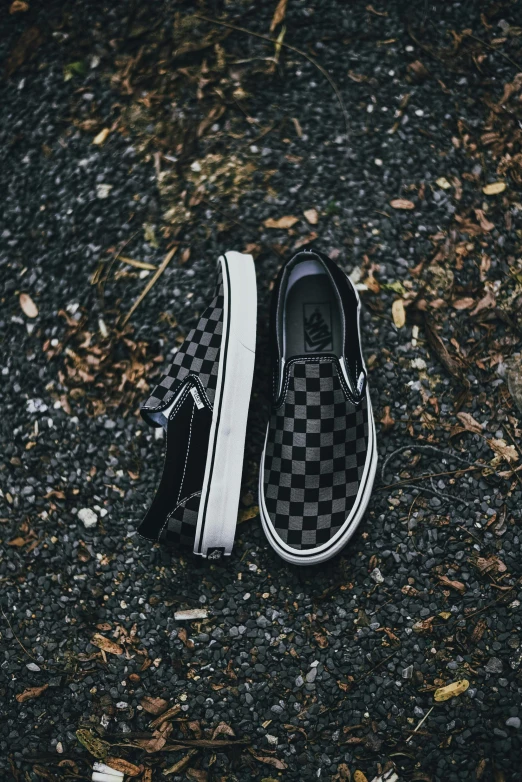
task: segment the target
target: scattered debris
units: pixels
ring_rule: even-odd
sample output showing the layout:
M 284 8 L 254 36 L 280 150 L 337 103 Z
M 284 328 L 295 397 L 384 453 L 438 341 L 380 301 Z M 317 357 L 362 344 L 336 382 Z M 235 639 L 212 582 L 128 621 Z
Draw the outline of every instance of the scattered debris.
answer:
M 92 509 L 88 508 L 81 508 L 77 514 L 79 519 L 84 525 L 86 529 L 92 528 L 96 526 L 98 521 L 98 517 L 96 513 Z
M 193 609 L 185 609 L 174 612 L 174 619 L 177 621 L 190 620 L 188 621 L 195 620 L 206 619 L 208 616 L 208 610 L 204 608 L 197 608 Z
M 20 304 L 22 310 L 26 316 L 32 319 L 36 318 L 38 315 L 38 309 L 36 305 L 30 296 L 26 293 L 22 293 L 19 298 Z
M 467 691 L 469 687 L 469 681 L 465 679 L 457 681 L 443 687 L 438 688 L 434 693 L 434 699 L 438 702 L 442 702 L 458 696 Z

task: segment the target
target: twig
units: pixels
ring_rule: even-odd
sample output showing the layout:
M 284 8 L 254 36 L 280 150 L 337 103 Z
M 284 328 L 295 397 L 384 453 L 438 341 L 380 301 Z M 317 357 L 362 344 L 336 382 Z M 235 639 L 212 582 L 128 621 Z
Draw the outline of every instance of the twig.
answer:
M 27 656 L 31 659 L 36 662 L 36 658 L 32 655 L 27 650 L 14 631 L 9 619 L 6 615 L 2 607 L 0 607 L 1 612 L 9 627 L 15 639 L 21 647 Z
M 450 460 L 454 460 L 466 465 L 468 467 L 474 467 L 478 469 L 491 469 L 488 465 L 478 462 L 470 462 L 454 452 L 449 452 L 435 446 L 412 444 L 411 445 L 403 446 L 397 449 L 391 454 L 387 458 L 384 463 L 381 472 L 381 479 L 384 483 L 388 463 L 392 460 L 399 454 L 409 450 L 428 453 L 445 457 Z M 494 474 L 498 475 L 493 469 Z
M 132 306 L 122 322 L 122 326 L 125 326 L 134 312 L 164 271 L 172 258 L 178 249 L 178 245 L 176 245 L 168 252 L 160 266 L 149 282 L 147 283 L 142 292 Z
M 346 137 L 348 139 L 350 128 L 348 114 L 340 91 L 336 83 L 326 69 L 316 60 L 301 49 L 285 42 L 260 33 L 255 32 L 246 28 L 212 18 L 202 14 L 194 14 L 194 17 L 216 25 L 221 26 L 256 37 L 272 44 L 281 46 L 302 56 L 319 70 L 329 83 L 333 90 L 339 103 L 343 115 Z
M 413 738 L 414 732 L 415 734 L 427 719 L 435 707 L 433 705 L 428 712 L 426 714 L 420 721 L 414 730 L 412 735 L 407 739 L 406 738 L 406 743 L 408 743 Z
M 491 44 L 487 42 L 468 32 L 463 31 L 463 35 L 476 41 L 490 49 L 504 58 L 517 68 L 517 70 L 521 70 L 522 66 L 512 59 L 506 54 Z
M 408 479 L 408 481 L 399 481 L 395 483 L 379 487 L 377 491 L 381 491 L 401 486 L 407 482 L 420 481 L 429 478 L 440 477 L 442 476 L 453 475 L 457 473 L 465 473 L 477 469 L 475 466 L 464 468 L 459 468 L 455 470 L 436 473 L 426 474 L 416 477 Z

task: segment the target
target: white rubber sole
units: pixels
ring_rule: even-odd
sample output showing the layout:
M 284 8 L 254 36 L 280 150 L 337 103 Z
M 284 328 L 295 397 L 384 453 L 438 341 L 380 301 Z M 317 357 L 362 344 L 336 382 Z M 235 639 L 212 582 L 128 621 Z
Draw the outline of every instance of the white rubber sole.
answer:
M 301 552 L 283 542 L 274 527 L 267 511 L 264 498 L 264 465 L 266 445 L 266 438 L 261 461 L 261 466 L 259 476 L 259 500 L 260 516 L 265 534 L 272 548 L 286 561 L 290 563 L 303 566 L 320 564 L 335 556 L 343 549 L 355 532 L 364 515 L 371 496 L 378 462 L 375 427 L 369 391 L 367 390 L 369 434 L 368 443 L 369 453 L 358 494 L 351 513 L 337 534 L 327 543 L 312 550 L 305 550 Z
M 230 251 L 219 259 L 223 271 L 224 304 L 222 344 L 205 472 L 194 545 L 194 553 L 204 557 L 217 558 L 231 554 L 235 535 L 243 464 L 245 436 L 254 367 L 256 336 L 257 304 L 257 293 L 254 263 L 251 255 Z

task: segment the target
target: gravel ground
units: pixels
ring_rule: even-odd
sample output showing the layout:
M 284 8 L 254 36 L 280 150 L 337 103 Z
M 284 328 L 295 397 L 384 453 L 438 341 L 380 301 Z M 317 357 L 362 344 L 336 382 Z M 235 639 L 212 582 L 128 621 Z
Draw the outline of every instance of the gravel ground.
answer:
M 172 780 L 368 780 L 393 767 L 400 780 L 509 782 L 522 779 L 521 485 L 519 450 L 522 402 L 519 394 L 522 206 L 516 198 L 522 179 L 520 2 L 383 3 L 289 0 L 286 16 L 272 31 L 329 70 L 345 103 L 349 137 L 340 103 L 320 69 L 304 55 L 241 32 L 189 17 L 194 5 L 174 2 L 101 4 L 29 0 L 29 10 L 2 14 L 0 112 L 2 400 L 0 480 L 1 596 L 0 767 L 6 780 L 88 779 L 95 756 L 125 758 L 145 782 L 179 762 Z M 270 286 L 284 254 L 310 240 L 337 259 L 362 287 L 364 338 L 378 428 L 381 466 L 394 454 L 376 486 L 365 521 L 345 552 L 327 567 L 301 571 L 284 565 L 266 544 L 256 512 L 256 470 L 268 409 L 266 334 Z M 230 248 L 254 252 L 259 284 L 259 346 L 235 552 L 228 562 L 210 564 L 148 546 L 133 531 L 155 491 L 162 445 L 136 415 L 140 400 L 205 305 L 217 252 Z M 276 3 L 216 2 L 200 12 L 267 36 Z M 177 245 L 177 254 L 125 325 L 124 316 L 154 272 L 121 261 L 121 256 L 156 266 Z M 464 679 L 469 689 L 443 702 L 434 699 L 436 689 Z M 177 704 L 171 720 L 150 729 L 154 715 Z M 201 609 L 200 620 L 175 618 L 184 609 Z M 266 225 L 290 215 L 298 218 L 290 228 Z

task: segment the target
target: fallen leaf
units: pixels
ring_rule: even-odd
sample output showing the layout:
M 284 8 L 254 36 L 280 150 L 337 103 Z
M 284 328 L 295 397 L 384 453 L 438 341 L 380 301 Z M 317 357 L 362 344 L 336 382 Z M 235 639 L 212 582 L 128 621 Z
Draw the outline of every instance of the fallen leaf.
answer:
M 275 29 L 283 20 L 285 16 L 288 0 L 279 0 L 279 1 L 270 24 L 270 32 L 272 33 Z
M 186 774 L 189 779 L 193 779 L 197 782 L 207 782 L 208 778 L 208 772 L 204 770 L 200 769 L 194 769 L 192 768 L 187 770 Z
M 10 14 L 14 14 L 20 12 L 27 12 L 29 9 L 29 4 L 21 0 L 14 0 L 11 5 L 9 11 Z
M 459 310 L 463 310 L 468 309 L 474 305 L 474 300 L 470 297 L 466 297 L 453 301 L 452 305 L 454 309 Z
M 392 418 L 390 412 L 391 409 L 390 406 L 385 406 L 383 411 L 383 415 L 380 421 L 384 432 L 388 432 L 393 427 L 395 423 L 395 419 Z
M 106 652 L 111 654 L 118 655 L 123 654 L 123 649 L 121 646 L 100 634 L 96 633 L 91 640 L 91 643 Z
M 488 291 L 484 297 L 480 300 L 470 314 L 472 317 L 475 316 L 483 310 L 496 306 L 496 299 L 494 295 L 491 291 Z
M 21 293 L 19 299 L 21 308 L 26 316 L 32 319 L 36 318 L 38 315 L 38 309 L 36 305 L 33 301 L 29 294 Z
M 454 580 L 450 580 L 447 576 L 439 576 L 439 582 L 443 585 L 454 589 L 459 592 L 463 593 L 466 591 L 466 587 L 464 583 L 459 581 Z
M 429 632 L 431 631 L 433 622 L 435 617 L 432 616 L 426 619 L 417 621 L 413 626 L 413 631 L 420 634 Z
M 507 462 L 512 463 L 518 461 L 518 453 L 514 445 L 508 445 L 504 439 L 490 439 L 488 443 L 494 452 L 506 460 Z
M 187 755 L 183 757 L 173 765 L 167 768 L 163 771 L 163 775 L 167 776 L 168 775 L 178 773 L 184 769 L 188 764 L 193 755 L 197 754 L 197 749 L 190 749 Z
M 481 227 L 484 232 L 488 232 L 492 231 L 496 226 L 487 219 L 483 210 L 476 208 L 474 210 Z
M 442 702 L 450 699 L 450 698 L 458 696 L 465 692 L 469 687 L 469 680 L 463 679 L 437 689 L 434 693 L 434 699 L 438 702 Z
M 110 129 L 108 128 L 103 128 L 95 137 L 92 143 L 95 145 L 102 145 L 106 140 L 110 133 Z
M 316 209 L 312 208 L 311 209 L 305 210 L 303 214 L 308 222 L 312 225 L 316 225 L 317 224 L 319 219 L 319 215 Z
M 450 189 L 451 185 L 449 181 L 444 177 L 439 177 L 436 181 L 436 183 L 440 188 L 445 189 Z
M 152 697 L 153 696 L 145 696 L 141 699 L 140 704 L 145 711 L 155 716 L 162 714 L 166 709 L 169 703 L 165 699 Z
M 410 210 L 416 208 L 413 202 L 409 200 L 403 199 L 395 199 L 390 202 L 390 206 L 395 209 L 402 210 Z
M 481 424 L 475 420 L 471 414 L 463 412 L 457 414 L 458 421 L 459 420 L 467 431 L 478 434 L 481 434 L 483 430 Z
M 76 736 L 78 740 L 88 751 L 91 754 L 99 760 L 103 761 L 106 759 L 110 745 L 98 737 L 89 729 L 78 729 L 76 732 Z
M 292 216 L 284 216 L 278 219 L 269 218 L 263 223 L 266 228 L 279 229 L 289 229 L 299 221 L 298 217 Z
M 24 546 L 29 541 L 22 537 L 17 537 L 9 541 L 7 545 L 20 548 Z
M 364 774 L 364 773 L 359 770 L 355 770 L 353 778 L 354 782 L 368 782 L 367 778 Z
M 132 777 L 138 776 L 141 771 L 140 767 L 123 759 L 108 756 L 105 761 L 108 766 L 116 771 L 126 774 Z
M 506 183 L 501 181 L 488 184 L 483 187 L 483 193 L 487 195 L 494 195 L 502 193 L 506 188 Z
M 246 521 L 256 517 L 259 515 L 259 507 L 254 505 L 249 508 L 243 509 L 239 511 L 237 522 L 238 524 Z
M 4 71 L 7 78 L 11 77 L 16 70 L 26 61 L 31 57 L 42 43 L 44 39 L 42 33 L 37 27 L 33 26 L 25 30 L 15 44 L 6 62 Z
M 405 325 L 406 319 L 406 315 L 404 305 L 404 301 L 401 299 L 396 299 L 392 305 L 392 316 L 394 324 L 397 328 L 401 328 Z
M 166 721 L 171 719 L 177 715 L 181 710 L 181 704 L 175 704 L 164 712 L 158 717 L 150 723 L 150 728 L 155 728 Z
M 28 700 L 36 698 L 42 695 L 48 688 L 50 684 L 45 684 L 41 686 L 29 688 L 18 694 L 16 697 L 17 702 L 22 703 Z
M 273 757 L 257 755 L 253 749 L 249 746 L 248 750 L 256 760 L 270 765 L 279 770 L 283 770 L 287 768 L 287 764 L 277 758 Z
M 226 735 L 235 738 L 235 734 L 232 728 L 227 724 L 223 721 L 221 721 L 214 730 L 212 735 L 212 739 L 215 740 L 218 736 L 222 735 Z

